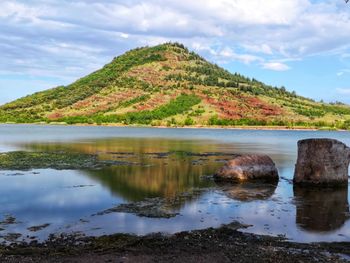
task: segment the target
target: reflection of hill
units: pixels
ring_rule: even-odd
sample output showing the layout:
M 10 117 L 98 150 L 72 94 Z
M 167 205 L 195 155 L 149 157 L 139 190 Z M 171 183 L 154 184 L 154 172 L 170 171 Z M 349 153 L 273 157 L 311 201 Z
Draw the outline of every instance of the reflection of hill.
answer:
M 146 197 L 164 197 L 171 198 L 182 192 L 186 192 L 193 187 L 206 187 L 213 184 L 209 182 L 200 181 L 200 176 L 213 174 L 223 163 L 223 159 L 228 160 L 229 156 L 212 153 L 235 153 L 259 151 L 273 151 L 272 157 L 277 159 L 281 163 L 288 161 L 285 156 L 278 155 L 270 148 L 259 144 L 237 143 L 229 144 L 206 140 L 184 140 L 167 138 L 107 138 L 67 143 L 38 143 L 22 145 L 27 149 L 39 151 L 58 151 L 97 154 L 100 160 L 113 160 L 130 162 L 136 164 L 108 167 L 99 171 L 93 170 L 83 171 L 90 177 L 100 182 L 115 194 L 121 196 L 130 201 L 139 201 Z M 236 185 L 230 190 L 231 196 L 242 200 L 246 194 L 247 198 L 257 199 L 272 195 L 275 187 L 265 186 L 259 189 L 246 185 Z M 202 153 L 201 155 L 192 155 L 187 153 Z M 211 153 L 207 156 L 203 153 Z
M 199 153 L 210 152 L 219 152 L 236 154 L 245 153 L 257 153 L 268 154 L 280 168 L 294 166 L 294 154 L 284 154 L 284 150 L 281 152 L 280 146 L 265 141 L 261 142 L 245 143 L 247 142 L 234 142 L 230 143 L 217 141 L 214 140 L 190 139 L 154 138 L 144 137 L 142 138 L 114 138 L 87 140 L 67 143 L 42 143 L 20 144 L 20 146 L 27 150 L 48 151 L 58 151 L 60 150 L 81 152 L 93 154 L 99 154 L 102 158 L 106 153 L 115 152 L 123 152 L 139 154 L 147 153 L 168 152 L 178 151 Z
M 241 201 L 246 201 L 265 200 L 271 197 L 274 193 L 276 189 L 278 182 L 274 183 L 253 182 L 253 183 L 249 182 L 239 183 L 231 183 L 217 182 L 218 185 L 222 187 L 222 189 L 228 197 Z
M 138 201 L 148 197 L 161 197 L 172 198 L 179 193 L 185 192 L 194 187 L 198 188 L 211 186 L 212 182 L 206 182 L 201 180 L 199 176 L 211 174 L 222 164 L 214 161 L 223 157 L 218 155 L 208 157 L 187 155 L 186 152 L 193 153 L 214 152 L 218 152 L 218 144 L 210 143 L 205 144 L 201 141 L 191 140 L 160 139 L 156 138 L 119 138 L 115 139 L 107 139 L 65 144 L 56 143 L 46 144 L 31 144 L 25 146 L 31 150 L 44 151 L 64 151 L 97 154 L 100 159 L 107 160 L 114 160 L 130 162 L 136 164 L 108 167 L 98 171 L 94 170 L 84 171 L 85 174 L 101 183 L 115 194 L 123 197 L 129 201 Z M 194 160 L 199 162 L 192 163 Z
M 130 201 L 139 201 L 151 197 L 159 197 L 172 198 L 176 196 L 176 194 L 188 191 L 193 187 L 198 188 L 207 187 L 211 185 L 211 182 L 201 180 L 200 176 L 214 171 L 210 166 L 193 166 L 191 162 L 179 160 L 175 161 L 169 161 L 169 165 L 162 164 L 158 161 L 152 166 L 146 167 L 137 165 L 129 166 L 119 166 L 109 167 L 102 170 L 91 171 L 87 171 L 86 174 L 106 187 L 115 194 L 124 198 Z
M 31 150 L 46 151 L 55 151 L 60 150 L 81 152 L 93 154 L 127 152 L 137 154 L 164 152 L 177 151 L 200 152 L 210 152 L 219 150 L 220 144 L 208 143 L 208 140 L 204 141 L 198 140 L 184 140 L 160 138 L 113 138 L 107 139 L 88 140 L 79 142 L 65 143 L 44 143 L 26 144 L 24 147 Z
M 347 219 L 347 213 L 349 212 L 348 199 L 348 188 L 336 189 L 320 189 L 310 188 L 294 187 L 294 194 L 296 201 L 296 223 L 301 227 L 307 230 L 319 232 L 320 231 L 329 231 L 338 229 L 344 224 Z

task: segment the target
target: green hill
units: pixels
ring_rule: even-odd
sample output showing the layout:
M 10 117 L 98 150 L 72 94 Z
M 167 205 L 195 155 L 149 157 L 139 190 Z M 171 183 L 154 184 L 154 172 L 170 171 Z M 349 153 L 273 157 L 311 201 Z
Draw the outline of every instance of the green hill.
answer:
M 271 87 L 254 79 L 249 79 L 237 73 L 233 74 L 207 61 L 178 43 L 168 43 L 152 47 L 136 48 L 116 58 L 101 69 L 67 86 L 62 86 L 30 95 L 4 105 L 0 107 L 0 122 L 32 123 L 37 122 L 64 122 L 70 124 L 80 123 L 101 124 L 109 123 L 178 126 L 206 125 L 235 126 L 239 125 L 262 126 L 281 126 L 324 127 L 350 129 L 350 109 L 349 105 L 320 103 L 297 95 L 293 92 L 289 92 L 284 88 Z

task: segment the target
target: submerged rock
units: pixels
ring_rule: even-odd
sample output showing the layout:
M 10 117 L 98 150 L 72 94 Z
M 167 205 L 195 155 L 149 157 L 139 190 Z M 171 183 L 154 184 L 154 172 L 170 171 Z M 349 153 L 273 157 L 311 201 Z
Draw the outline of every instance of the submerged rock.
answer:
M 229 161 L 221 168 L 217 172 L 214 176 L 215 180 L 232 181 L 237 181 L 239 182 L 253 180 L 278 181 L 278 172 L 276 167 L 274 163 L 270 157 L 266 155 L 250 154 L 238 156 L 233 159 Z
M 121 204 L 117 206 L 98 213 L 95 215 L 103 215 L 118 212 L 127 213 L 131 213 L 141 217 L 158 218 L 171 218 L 176 216 L 180 213 L 175 212 L 171 209 L 167 208 L 166 205 L 165 200 L 161 198 L 148 198 L 142 201 L 124 204 Z
M 167 198 L 163 197 L 145 198 L 144 200 L 122 204 L 103 211 L 93 215 L 94 216 L 99 216 L 112 213 L 129 213 L 134 214 L 140 217 L 159 218 L 171 218 L 180 215 L 178 211 L 188 202 L 190 202 L 200 197 L 203 193 L 209 189 L 203 188 L 194 188 L 189 191 L 178 194 L 172 197 Z
M 44 229 L 48 227 L 49 226 L 51 225 L 48 223 L 40 225 L 36 226 L 33 226 L 26 229 L 32 232 L 36 232 Z
M 298 159 L 295 168 L 294 179 L 294 183 L 299 184 L 309 184 L 342 185 L 346 186 L 348 182 L 348 169 L 350 161 L 350 148 L 343 143 L 339 141 L 331 139 L 306 139 L 298 142 Z
M 15 242 L 23 235 L 19 233 L 8 233 L 8 234 L 2 237 L 5 241 L 10 242 Z
M 10 225 L 17 224 L 18 222 L 17 223 L 16 218 L 10 215 L 6 215 L 3 221 L 0 221 L 0 225 Z

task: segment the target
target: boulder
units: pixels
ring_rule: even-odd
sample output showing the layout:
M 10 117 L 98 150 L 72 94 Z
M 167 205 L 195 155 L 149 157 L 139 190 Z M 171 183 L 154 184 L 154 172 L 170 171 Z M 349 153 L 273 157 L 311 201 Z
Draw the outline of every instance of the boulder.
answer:
M 255 180 L 274 181 L 278 181 L 278 172 L 276 167 L 274 163 L 270 157 L 266 155 L 250 154 L 240 155 L 229 161 L 221 168 L 217 171 L 214 177 L 216 180 L 227 181 L 234 181 L 241 182 Z
M 295 184 L 329 185 L 342 185 L 347 186 L 348 180 L 348 169 L 350 161 L 350 149 L 342 142 L 332 139 L 306 139 L 298 142 L 298 156 L 295 168 L 294 179 Z

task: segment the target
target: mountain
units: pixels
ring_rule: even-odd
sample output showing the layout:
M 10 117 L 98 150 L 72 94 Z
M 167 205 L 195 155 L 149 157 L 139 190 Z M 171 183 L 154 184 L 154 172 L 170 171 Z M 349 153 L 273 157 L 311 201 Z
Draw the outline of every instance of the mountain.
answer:
M 279 88 L 266 85 L 256 80 L 245 77 L 237 73 L 233 74 L 207 61 L 181 44 L 175 43 L 168 43 L 157 46 L 137 48 L 115 58 L 101 69 L 67 86 L 61 86 L 21 98 L 0 107 L 0 122 L 11 122 L 22 123 L 45 122 L 50 123 L 64 122 L 70 124 L 78 123 L 103 124 L 111 123 L 178 126 L 189 125 L 254 125 L 320 127 L 350 128 L 350 106 L 341 104 L 333 104 L 319 103 L 288 91 L 283 87 Z

